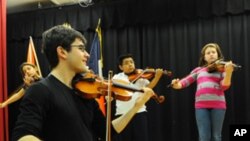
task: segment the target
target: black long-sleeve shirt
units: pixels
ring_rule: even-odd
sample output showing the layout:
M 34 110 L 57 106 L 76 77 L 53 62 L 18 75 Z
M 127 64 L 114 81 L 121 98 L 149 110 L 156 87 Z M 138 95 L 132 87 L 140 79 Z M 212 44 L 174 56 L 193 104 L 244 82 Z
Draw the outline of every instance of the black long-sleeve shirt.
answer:
M 28 88 L 24 97 L 20 105 L 20 114 L 16 123 L 13 133 L 12 140 L 16 141 L 21 137 L 27 135 L 33 135 L 43 140 L 48 141 L 90 141 L 95 141 L 97 137 L 104 138 L 105 134 L 105 118 L 99 108 L 97 102 L 93 99 L 83 99 L 81 96 L 77 95 L 75 91 L 71 89 L 66 86 L 53 76 L 49 75 L 48 77 L 40 81 Z

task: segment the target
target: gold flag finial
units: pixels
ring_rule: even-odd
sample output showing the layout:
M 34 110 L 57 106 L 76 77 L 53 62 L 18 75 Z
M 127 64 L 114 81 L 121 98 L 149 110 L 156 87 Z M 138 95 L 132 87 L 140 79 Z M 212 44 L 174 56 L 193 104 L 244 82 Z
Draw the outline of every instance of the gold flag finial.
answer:
M 70 24 L 66 22 L 62 24 L 64 25 L 63 26 L 67 28 L 72 28 Z

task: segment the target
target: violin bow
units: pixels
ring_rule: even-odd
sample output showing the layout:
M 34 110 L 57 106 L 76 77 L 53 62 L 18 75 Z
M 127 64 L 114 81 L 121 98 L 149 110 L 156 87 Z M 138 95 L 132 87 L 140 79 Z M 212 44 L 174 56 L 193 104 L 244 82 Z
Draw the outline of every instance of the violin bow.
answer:
M 107 113 L 106 117 L 107 115 L 106 119 L 107 117 L 106 124 L 106 141 L 111 141 L 111 91 L 112 93 L 111 88 L 111 80 L 113 73 L 112 71 L 109 71 L 108 80 L 108 85 L 109 83 L 108 88 L 108 92 L 107 107 Z

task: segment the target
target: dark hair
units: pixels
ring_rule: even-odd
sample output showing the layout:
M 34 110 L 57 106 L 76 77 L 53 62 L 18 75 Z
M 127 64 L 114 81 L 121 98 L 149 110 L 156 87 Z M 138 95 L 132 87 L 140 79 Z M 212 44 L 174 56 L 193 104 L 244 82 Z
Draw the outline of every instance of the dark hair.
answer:
M 207 62 L 204 60 L 205 54 L 206 49 L 209 47 L 215 48 L 217 52 L 218 56 L 218 60 L 223 59 L 224 59 L 224 57 L 221 51 L 220 46 L 216 43 L 209 43 L 207 44 L 202 48 L 199 61 L 199 66 L 202 66 L 207 65 Z
M 128 54 L 124 54 L 119 56 L 118 59 L 118 65 L 122 65 L 124 59 L 128 58 L 132 58 L 133 60 L 133 55 L 129 53 Z
M 58 59 L 56 48 L 59 46 L 63 47 L 66 51 L 70 51 L 71 50 L 71 46 L 70 45 L 74 42 L 76 38 L 79 38 L 85 44 L 87 44 L 87 42 L 85 38 L 81 33 L 70 27 L 62 25 L 58 25 L 49 29 L 42 34 L 42 52 L 44 52 L 47 58 L 51 68 L 53 68 L 57 66 L 59 60 Z
M 23 62 L 25 63 L 22 63 L 19 67 L 20 72 L 23 78 L 24 76 L 25 75 L 23 71 L 23 67 L 28 65 L 29 66 L 30 66 L 36 69 L 36 66 L 33 64 L 27 62 Z

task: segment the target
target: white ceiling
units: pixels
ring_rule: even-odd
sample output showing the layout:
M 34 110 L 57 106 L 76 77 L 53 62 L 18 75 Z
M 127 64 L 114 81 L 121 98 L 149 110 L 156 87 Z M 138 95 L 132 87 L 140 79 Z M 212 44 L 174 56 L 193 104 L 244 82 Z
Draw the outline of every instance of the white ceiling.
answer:
M 81 2 L 90 2 L 93 0 L 7 0 L 7 13 L 13 13 L 27 11 L 33 10 L 41 8 L 45 8 L 57 6 L 70 5 L 75 4 Z

